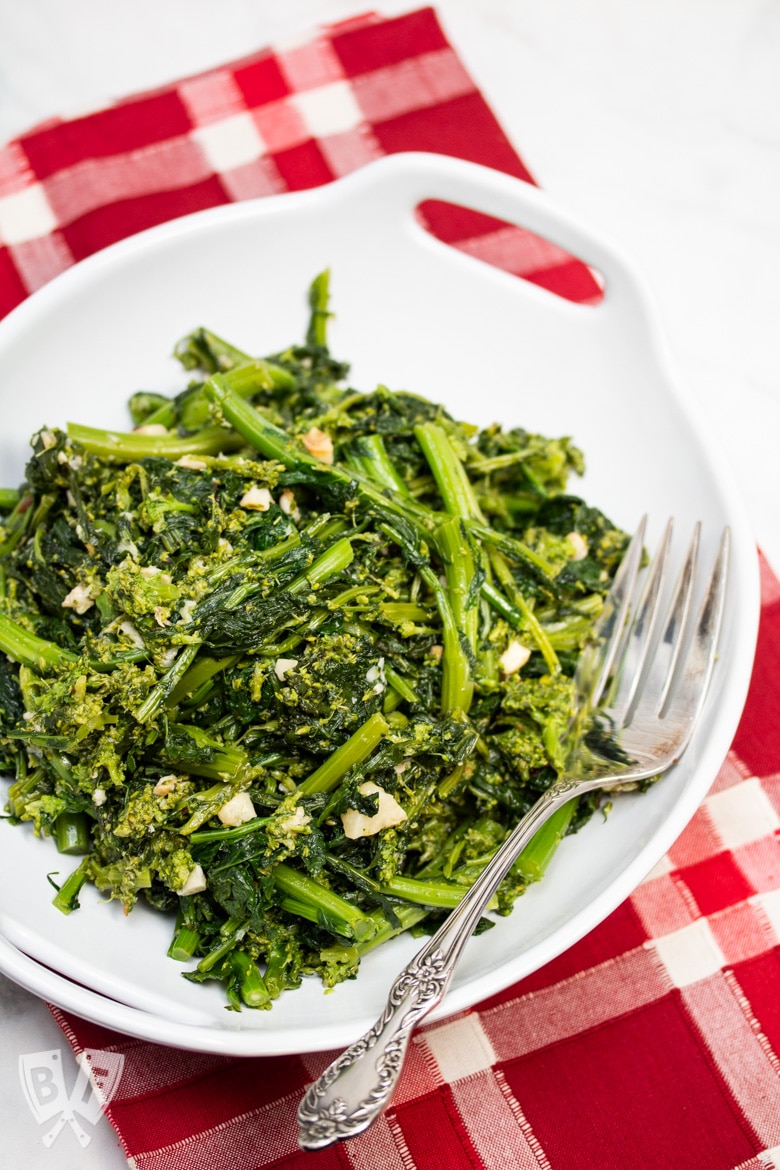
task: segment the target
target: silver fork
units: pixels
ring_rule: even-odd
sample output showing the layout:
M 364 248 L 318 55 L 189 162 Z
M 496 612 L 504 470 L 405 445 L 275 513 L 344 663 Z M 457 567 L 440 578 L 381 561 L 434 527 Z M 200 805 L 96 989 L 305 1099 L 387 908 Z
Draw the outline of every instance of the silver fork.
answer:
M 672 532 L 671 519 L 646 573 L 640 573 L 645 530 L 644 518 L 627 549 L 602 612 L 594 639 L 583 654 L 575 675 L 575 704 L 567 735 L 568 757 L 566 770 L 520 821 L 455 910 L 394 980 L 385 1009 L 375 1024 L 332 1063 L 310 1087 L 298 1108 L 299 1142 L 304 1149 L 316 1150 L 366 1130 L 390 1102 L 413 1030 L 444 996 L 460 954 L 508 870 L 540 827 L 563 804 L 591 790 L 630 785 L 660 775 L 676 763 L 687 746 L 704 703 L 713 669 L 724 606 L 730 541 L 726 528 L 696 617 L 693 613 L 699 540 L 698 523 L 667 606 L 663 606 Z M 619 750 L 617 761 L 600 759 L 583 747 L 584 732 L 595 712 Z

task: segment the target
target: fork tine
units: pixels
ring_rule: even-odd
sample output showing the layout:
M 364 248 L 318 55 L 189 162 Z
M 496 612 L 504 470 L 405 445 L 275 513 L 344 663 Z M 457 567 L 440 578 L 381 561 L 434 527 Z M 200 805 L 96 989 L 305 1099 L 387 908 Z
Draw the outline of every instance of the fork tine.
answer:
M 675 677 L 680 656 L 684 643 L 695 581 L 700 531 L 700 524 L 697 523 L 670 599 L 660 632 L 657 638 L 652 658 L 649 662 L 642 690 L 636 701 L 634 715 L 641 711 L 643 718 L 651 713 L 657 717 L 661 715 Z
M 573 759 L 579 746 L 590 716 L 599 703 L 624 640 L 630 603 L 634 593 L 642 554 L 647 517 L 643 516 L 624 554 L 595 625 L 592 636 L 583 647 L 573 680 L 572 707 L 563 739 L 569 759 Z
M 595 707 L 599 704 L 616 661 L 619 661 L 628 631 L 628 616 L 642 557 L 647 519 L 646 514 L 641 520 L 630 542 L 615 576 L 598 621 L 596 636 L 591 655 L 583 657 L 585 681 L 575 676 L 575 689 L 578 700 L 584 699 L 584 706 Z
M 661 596 L 667 569 L 674 521 L 670 518 L 667 524 L 646 576 L 635 615 L 632 620 L 625 647 L 615 678 L 608 706 L 615 725 L 619 727 L 629 721 L 645 670 L 655 643 L 655 636 L 662 611 Z
M 655 655 L 660 667 L 665 659 L 666 673 L 657 703 L 658 714 L 664 713 L 669 696 L 678 674 L 678 669 L 685 643 L 689 616 L 693 597 L 700 538 L 701 526 L 698 521 L 695 526 L 689 547 L 672 597 L 661 637 L 661 646 Z
M 705 699 L 715 662 L 719 635 L 724 613 L 731 539 L 730 529 L 726 527 L 723 532 L 719 548 L 698 614 L 686 657 L 665 697 L 664 708 L 674 707 L 674 718 L 678 727 L 679 743 L 678 752 L 684 750 Z

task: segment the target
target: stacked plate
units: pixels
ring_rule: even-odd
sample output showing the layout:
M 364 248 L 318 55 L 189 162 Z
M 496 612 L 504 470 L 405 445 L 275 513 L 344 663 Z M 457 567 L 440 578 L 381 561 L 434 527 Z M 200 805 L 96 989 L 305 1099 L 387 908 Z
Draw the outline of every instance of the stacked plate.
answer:
M 756 551 L 735 487 L 673 375 L 645 285 L 613 245 L 577 223 L 531 186 L 486 169 L 438 156 L 415 154 L 384 159 L 329 187 L 206 211 L 138 235 L 81 263 L 35 294 L 0 325 L 1 484 L 20 482 L 32 432 L 70 420 L 127 430 L 126 398 L 138 386 L 170 392 L 183 384 L 169 353 L 174 340 L 202 322 L 250 352 L 269 353 L 304 335 L 304 291 L 315 274 L 329 266 L 336 317 L 330 335 L 333 352 L 352 362 L 351 384 L 371 390 L 379 381 L 442 401 L 455 415 L 483 425 L 495 421 L 544 433 L 572 435 L 589 460 L 581 494 L 630 531 L 647 511 L 651 545 L 672 513 L 682 534 L 703 521 L 702 556 L 711 562 L 724 524 L 732 528 L 733 553 L 722 650 L 702 726 L 681 763 L 646 795 L 617 797 L 608 822 L 598 818 L 564 842 L 543 882 L 527 891 L 510 916 L 470 943 L 438 1017 L 463 1009 L 549 961 L 603 919 L 663 856 L 706 794 L 731 743 L 746 694 L 755 642 L 759 601 Z M 142 905 L 129 916 L 88 888 L 79 911 L 65 918 L 53 908 L 47 874 L 68 869 L 51 842 L 36 840 L 28 826 L 0 825 L 0 971 L 42 997 L 93 1021 L 160 1043 L 241 1056 L 337 1048 L 358 1037 L 379 1013 L 392 975 L 416 950 L 414 939 L 398 938 L 365 959 L 357 980 L 325 994 L 315 979 L 281 998 L 270 1012 L 226 1011 L 220 986 L 190 984 L 166 953 L 173 924 Z M 459 203 L 529 229 L 589 263 L 603 278 L 606 296 L 597 306 L 575 305 L 440 243 L 422 229 L 414 208 L 430 197 Z

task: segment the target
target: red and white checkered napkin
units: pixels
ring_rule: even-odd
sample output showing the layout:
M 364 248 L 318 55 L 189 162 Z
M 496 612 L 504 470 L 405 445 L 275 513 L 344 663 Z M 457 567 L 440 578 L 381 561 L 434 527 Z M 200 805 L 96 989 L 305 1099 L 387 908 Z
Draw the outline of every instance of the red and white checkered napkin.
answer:
M 531 178 L 444 35 L 431 8 L 390 20 L 368 15 L 328 29 L 302 43 L 264 52 L 70 121 L 52 120 L 0 149 L 0 317 L 65 268 L 105 246 L 148 227 L 188 213 L 229 202 L 322 185 L 384 155 L 404 151 L 433 151 L 476 161 L 532 182 Z M 429 228 L 442 239 L 578 302 L 599 299 L 599 290 L 587 268 L 549 242 L 489 218 L 436 202 L 425 208 Z
M 328 1063 L 329 1054 L 239 1060 L 182 1052 L 125 1037 L 53 1010 L 73 1048 L 116 1049 L 126 1056 L 118 1095 L 107 1110 L 133 1166 L 147 1170 L 251 1170 L 258 1168 L 386 1170 L 741 1170 L 780 1167 L 780 748 L 780 586 L 764 564 L 764 605 L 754 682 L 733 751 L 694 821 L 654 873 L 605 923 L 561 957 L 504 993 L 416 1037 L 394 1105 L 370 1132 L 342 1146 L 309 1155 L 297 1151 L 295 1111 L 304 1086 Z M 7 311 L 64 267 L 119 238 L 175 216 L 224 202 L 324 183 L 384 153 L 418 148 L 457 155 L 530 178 L 447 41 L 431 9 L 388 20 L 368 16 L 328 30 L 297 46 L 270 51 L 81 118 L 36 129 L 0 151 L 0 311 Z M 596 300 L 599 291 L 585 266 L 525 232 L 440 203 L 426 209 L 429 226 L 439 237 L 577 301 Z

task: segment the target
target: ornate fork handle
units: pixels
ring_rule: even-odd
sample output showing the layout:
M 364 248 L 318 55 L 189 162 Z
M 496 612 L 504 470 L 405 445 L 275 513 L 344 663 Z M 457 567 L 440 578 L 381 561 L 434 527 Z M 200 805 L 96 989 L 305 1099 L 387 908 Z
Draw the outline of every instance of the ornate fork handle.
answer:
M 511 833 L 458 906 L 397 977 L 390 990 L 386 1007 L 373 1027 L 341 1054 L 310 1087 L 298 1108 L 299 1142 L 304 1149 L 314 1150 L 365 1131 L 389 1103 L 402 1068 L 408 1043 L 415 1027 L 443 998 L 460 954 L 504 877 L 531 838 L 558 808 L 583 790 L 596 786 L 596 782 L 564 777 L 540 797 Z

